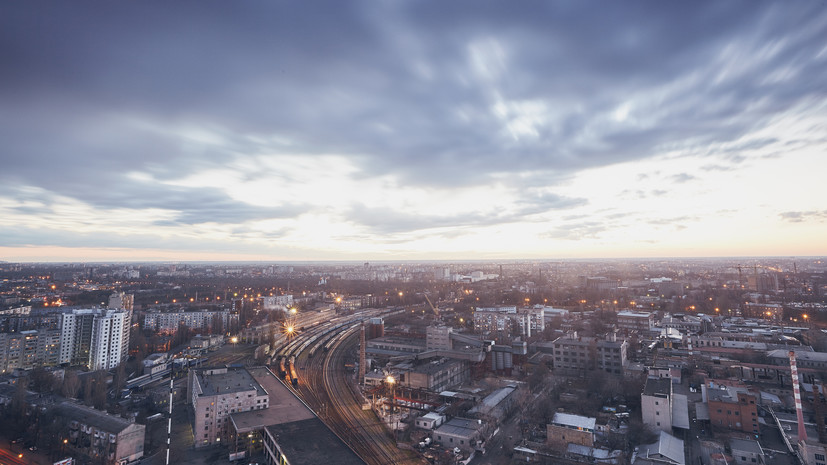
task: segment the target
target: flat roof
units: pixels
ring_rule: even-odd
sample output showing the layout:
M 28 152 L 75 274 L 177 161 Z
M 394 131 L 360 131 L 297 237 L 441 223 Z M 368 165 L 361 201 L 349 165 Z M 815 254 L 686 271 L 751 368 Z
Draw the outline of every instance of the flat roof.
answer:
M 227 368 L 225 373 L 205 374 L 211 369 L 197 370 L 196 374 L 199 378 L 199 383 L 203 391 L 201 395 L 206 396 L 210 396 L 255 390 L 258 397 L 268 394 L 251 375 L 246 369 L 242 367 L 236 368 Z
M 571 414 L 563 413 L 555 413 L 552 422 L 554 424 L 586 429 L 590 430 L 594 430 L 595 428 L 596 419 L 594 418 Z
M 268 408 L 232 414 L 231 419 L 237 431 L 241 433 L 261 429 L 268 426 L 315 418 L 315 414 L 303 403 L 285 386 L 281 383 L 271 371 L 264 367 L 253 367 L 246 369 L 254 380 L 262 386 L 269 395 Z
M 672 426 L 675 427 L 690 430 L 688 404 L 688 399 L 686 395 L 680 394 L 673 394 L 672 399 Z
M 737 451 L 741 451 L 763 455 L 763 451 L 760 445 L 757 441 L 732 438 L 730 441 L 730 445 L 733 452 Z
M 656 394 L 669 395 L 672 393 L 672 382 L 671 378 L 647 378 L 644 389 L 643 394 L 646 395 L 651 396 Z
M 291 465 L 311 465 L 326 464 L 349 465 L 362 465 L 366 463 L 325 426 L 323 422 L 314 416 L 313 418 L 267 426 L 267 429 L 274 438 L 285 457 Z
M 435 430 L 443 434 L 447 434 L 455 436 L 460 436 L 470 438 L 474 436 L 481 426 L 478 420 L 457 417 L 450 420 Z

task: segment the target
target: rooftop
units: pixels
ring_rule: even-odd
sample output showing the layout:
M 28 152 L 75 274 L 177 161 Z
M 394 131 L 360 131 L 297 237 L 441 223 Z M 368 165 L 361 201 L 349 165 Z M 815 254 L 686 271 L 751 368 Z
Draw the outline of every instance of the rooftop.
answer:
M 88 425 L 92 426 L 100 430 L 113 434 L 119 433 L 134 423 L 123 418 L 108 414 L 93 408 L 65 401 L 58 405 L 55 410 L 58 415 Z
M 644 389 L 643 394 L 649 396 L 653 396 L 657 394 L 666 395 L 672 395 L 672 382 L 671 378 L 647 378 Z
M 653 455 L 660 455 L 665 457 L 676 463 L 685 464 L 684 441 L 681 440 L 665 432 L 661 431 L 659 439 L 656 443 L 648 445 L 640 446 L 638 456 L 647 457 Z
M 735 455 L 735 451 L 741 451 L 763 455 L 763 451 L 760 445 L 757 441 L 732 438 L 730 442 L 731 449 L 733 450 L 733 455 Z
M 481 426 L 480 422 L 477 420 L 456 417 L 445 423 L 436 430 L 441 433 L 456 436 L 472 437 L 477 432 Z
M 291 465 L 316 465 L 320 464 L 365 465 L 362 460 L 325 426 L 320 419 L 315 417 L 298 421 L 285 422 L 275 425 L 267 426 L 267 429 L 275 439 L 284 455 Z
M 581 428 L 590 430 L 594 430 L 595 428 L 596 419 L 594 418 L 571 414 L 563 413 L 555 413 L 552 422 L 553 424 L 577 428 Z
M 206 369 L 196 371 L 199 383 L 203 391 L 201 396 L 210 396 L 255 390 L 257 396 L 267 395 L 267 393 L 245 368 L 240 367 L 238 368 L 228 368 L 222 372 L 223 369 L 218 369 L 218 372 L 212 371 L 217 369 Z
M 310 419 L 315 417 L 312 411 L 304 404 L 265 367 L 253 367 L 246 370 L 253 378 L 269 395 L 268 408 L 232 414 L 231 419 L 238 432 L 246 432 L 268 426 Z

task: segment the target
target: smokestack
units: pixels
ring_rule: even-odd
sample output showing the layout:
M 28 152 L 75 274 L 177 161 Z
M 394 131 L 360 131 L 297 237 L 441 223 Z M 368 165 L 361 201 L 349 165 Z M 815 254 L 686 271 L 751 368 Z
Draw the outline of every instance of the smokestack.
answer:
M 798 430 L 798 438 L 799 442 L 806 441 L 807 437 L 804 424 L 800 389 L 795 354 L 794 350 L 790 350 L 789 353 L 791 372 L 791 376 L 793 385 L 795 404 L 797 414 Z
M 360 341 L 359 364 L 359 376 L 358 383 L 360 384 L 364 383 L 364 379 L 366 372 L 366 333 L 365 324 L 363 320 L 361 324 L 360 335 Z
M 820 443 L 827 443 L 827 425 L 825 425 L 824 416 L 824 407 L 821 399 L 821 395 L 824 391 L 824 386 L 820 380 L 817 384 L 813 384 L 813 405 L 819 440 Z

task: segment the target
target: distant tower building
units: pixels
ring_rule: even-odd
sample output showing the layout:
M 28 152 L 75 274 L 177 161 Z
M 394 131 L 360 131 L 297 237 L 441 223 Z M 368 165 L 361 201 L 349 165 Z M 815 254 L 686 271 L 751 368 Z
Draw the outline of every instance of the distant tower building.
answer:
M 121 353 L 122 358 L 124 359 L 129 356 L 129 351 L 131 328 L 133 318 L 134 296 L 133 294 L 126 294 L 122 292 L 114 293 L 110 296 L 108 308 L 112 309 L 123 310 L 126 312 L 126 316 L 123 321 L 124 326 Z

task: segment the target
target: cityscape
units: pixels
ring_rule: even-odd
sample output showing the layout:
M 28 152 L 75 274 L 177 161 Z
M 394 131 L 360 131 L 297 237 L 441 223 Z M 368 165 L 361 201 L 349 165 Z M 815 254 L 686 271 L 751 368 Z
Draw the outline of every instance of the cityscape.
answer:
M 567 2 L 423 1 L 205 2 L 12 2 L 0 7 L 0 453 L 0 465 L 428 465 L 827 465 L 827 79 L 827 7 L 823 1 Z

